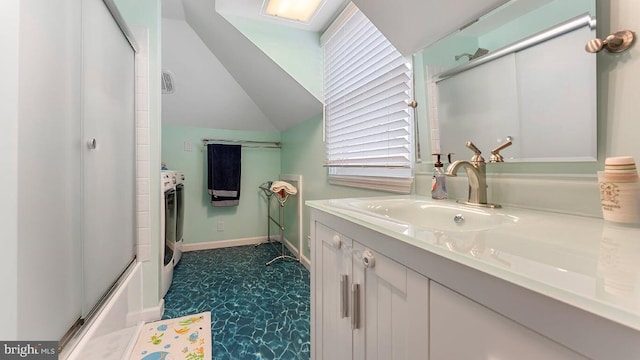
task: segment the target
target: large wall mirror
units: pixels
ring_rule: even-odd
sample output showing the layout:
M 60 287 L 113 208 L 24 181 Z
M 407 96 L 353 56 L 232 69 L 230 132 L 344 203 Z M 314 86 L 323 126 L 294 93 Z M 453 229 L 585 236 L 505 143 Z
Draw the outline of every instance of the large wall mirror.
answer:
M 417 110 L 418 128 L 422 146 L 421 157 L 424 162 L 431 158 L 431 152 L 454 153 L 456 159 L 468 159 L 472 153 L 464 147 L 467 140 L 473 141 L 488 159 L 491 150 L 510 139 L 514 144 L 501 152 L 507 162 L 592 162 L 597 160 L 597 140 L 596 55 L 585 52 L 584 47 L 588 40 L 595 38 L 595 0 L 512 0 L 455 33 L 414 55 L 416 98 L 420 105 Z

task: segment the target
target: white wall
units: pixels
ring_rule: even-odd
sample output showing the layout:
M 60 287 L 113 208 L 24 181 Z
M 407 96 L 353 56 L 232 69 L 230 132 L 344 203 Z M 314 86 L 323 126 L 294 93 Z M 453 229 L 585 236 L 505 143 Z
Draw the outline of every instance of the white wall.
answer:
M 187 126 L 236 130 L 276 131 L 275 127 L 216 57 L 211 52 L 189 25 L 185 21 L 162 18 L 162 67 L 174 74 L 175 93 L 162 96 L 162 121 L 164 125 Z
M 0 177 L 0 189 L 16 189 L 18 180 L 17 176 L 18 160 L 17 156 L 18 140 L 18 82 L 19 60 L 18 52 L 19 46 L 19 28 L 20 0 L 5 0 L 0 3 L 0 47 L 3 51 L 3 64 L 0 68 L 0 76 L 3 80 L 3 85 L 0 89 L 0 117 L 2 121 L 2 130 L 0 134 L 0 166 L 6 175 Z M 0 284 L 2 284 L 4 295 L 0 297 L 0 319 L 3 319 L 3 324 L 0 328 L 0 339 L 12 340 L 17 338 L 17 293 L 17 261 L 18 217 L 17 213 L 18 203 L 17 191 L 5 191 L 0 209 L 0 228 L 4 230 L 3 241 L 4 260 L 0 262 Z

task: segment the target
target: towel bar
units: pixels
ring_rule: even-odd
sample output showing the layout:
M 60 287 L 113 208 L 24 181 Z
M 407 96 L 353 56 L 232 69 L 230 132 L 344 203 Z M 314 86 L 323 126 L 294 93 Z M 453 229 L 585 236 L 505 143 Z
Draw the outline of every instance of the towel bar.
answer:
M 289 195 L 287 192 L 273 192 L 271 188 L 273 181 L 269 181 L 260 185 L 259 189 L 263 190 L 267 198 L 267 226 L 268 230 L 267 235 L 267 239 L 265 242 L 255 245 L 256 247 L 263 244 L 269 243 L 277 249 L 275 243 L 280 241 L 279 255 L 266 263 L 265 265 L 267 266 L 278 260 L 285 259 L 293 260 L 299 262 L 301 259 L 285 254 L 284 233 L 285 228 L 284 225 L 284 205 Z M 271 200 L 275 196 L 279 204 L 279 218 L 276 220 L 271 214 Z M 280 231 L 280 240 L 273 240 L 271 237 L 271 224 L 272 222 L 277 225 Z

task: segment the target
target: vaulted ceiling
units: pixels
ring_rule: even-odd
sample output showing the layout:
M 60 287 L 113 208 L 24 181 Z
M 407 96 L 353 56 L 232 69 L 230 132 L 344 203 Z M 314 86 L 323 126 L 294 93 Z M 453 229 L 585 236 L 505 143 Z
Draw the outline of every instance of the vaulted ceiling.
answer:
M 322 113 L 322 102 L 312 94 L 217 12 L 214 0 L 163 0 L 163 68 L 172 72 L 175 78 L 175 93 L 163 96 L 163 124 L 239 130 L 282 131 Z
M 240 17 L 257 22 L 268 22 L 276 26 L 290 26 L 290 31 L 313 32 L 319 35 L 346 4 L 348 0 L 326 0 L 319 13 L 309 25 L 283 22 L 277 19 L 269 19 L 259 14 L 263 0 L 162 0 L 163 13 L 162 56 L 163 68 L 172 72 L 175 77 L 175 93 L 162 96 L 163 124 L 241 130 L 282 131 L 322 113 L 321 95 L 298 77 L 253 42 L 225 17 Z M 404 55 L 410 55 L 508 0 L 352 0 Z M 304 59 L 299 59 L 298 67 L 304 67 Z M 317 49 L 320 55 L 320 45 L 318 40 Z M 297 59 L 289 59 L 289 65 Z

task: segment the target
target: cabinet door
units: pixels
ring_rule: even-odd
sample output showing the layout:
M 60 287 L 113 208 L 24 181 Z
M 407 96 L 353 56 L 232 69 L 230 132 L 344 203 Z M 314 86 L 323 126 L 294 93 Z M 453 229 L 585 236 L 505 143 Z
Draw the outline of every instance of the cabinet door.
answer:
M 315 315 L 315 339 L 315 359 L 351 359 L 352 353 L 352 342 L 348 291 L 352 273 L 351 268 L 351 258 L 352 240 L 343 236 L 331 229 L 321 224 L 316 223 L 314 247 L 315 255 L 314 271 L 315 283 L 314 296 L 316 300 L 314 311 Z
M 353 262 L 353 284 L 360 287 L 359 305 L 353 315 L 358 321 L 354 330 L 354 359 L 380 360 L 391 359 L 415 359 L 426 358 L 428 353 L 429 333 L 429 316 L 428 311 L 429 289 L 429 279 L 380 254 L 368 249 L 354 241 Z M 360 316 L 356 313 L 360 309 Z
M 430 306 L 431 326 L 434 330 L 431 334 L 430 351 L 432 360 L 444 360 L 451 359 L 464 360 L 487 359 L 549 360 L 572 359 L 587 359 L 580 355 L 477 303 L 434 282 L 430 284 Z

